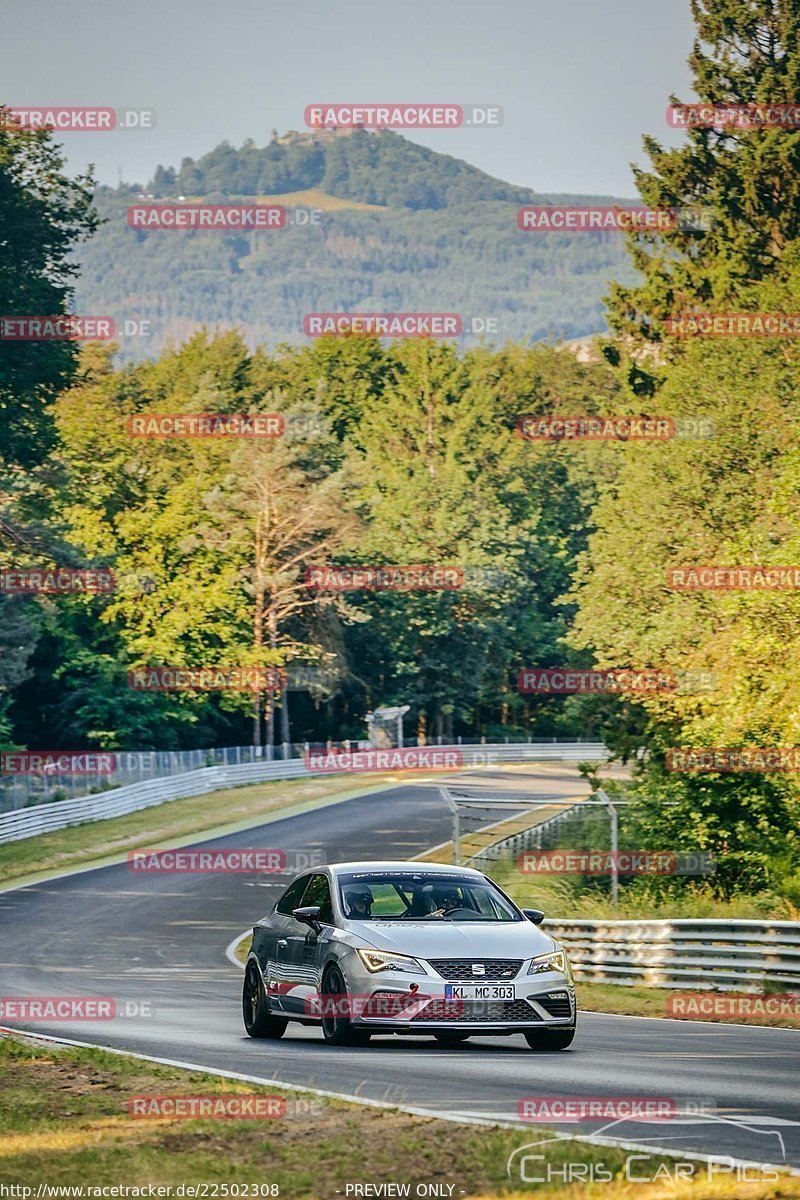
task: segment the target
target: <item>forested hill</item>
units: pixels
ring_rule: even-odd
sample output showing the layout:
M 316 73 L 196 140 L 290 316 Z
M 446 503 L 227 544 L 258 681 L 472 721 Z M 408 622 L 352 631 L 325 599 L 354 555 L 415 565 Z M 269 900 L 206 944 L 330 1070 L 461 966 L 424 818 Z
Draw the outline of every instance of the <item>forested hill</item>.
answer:
M 238 150 L 224 142 L 197 161 L 185 157 L 178 171 L 160 166 L 146 190 L 157 195 L 243 195 L 276 194 L 319 188 L 333 196 L 368 204 L 421 210 L 445 208 L 452 205 L 492 200 L 519 204 L 531 201 L 531 191 L 501 182 L 456 158 L 436 152 L 388 131 L 372 133 L 360 129 L 288 134 L 280 138 L 274 130 L 271 143 L 260 149 L 251 138 Z
M 150 336 L 123 339 L 121 355 L 127 360 L 153 356 L 169 341 L 181 342 L 200 325 L 240 328 L 250 344 L 304 341 L 303 316 L 312 311 L 445 311 L 463 315 L 466 343 L 476 341 L 481 330 L 491 343 L 581 336 L 603 329 L 602 297 L 609 279 L 633 280 L 620 235 L 605 233 L 520 232 L 516 212 L 521 203 L 612 203 L 615 197 L 541 195 L 497 180 L 462 161 L 408 141 L 395 133 L 357 131 L 276 136 L 263 148 L 248 140 L 238 150 L 225 142 L 196 161 L 185 157 L 179 168 L 159 166 L 149 184 L 98 189 L 97 207 L 105 222 L 81 255 L 82 270 L 76 297 L 76 311 L 112 315 L 118 323 L 150 321 Z M 175 200 L 222 202 L 257 198 L 317 212 L 316 222 L 258 234 L 130 229 L 126 223 L 127 207 L 144 195 L 162 203 Z

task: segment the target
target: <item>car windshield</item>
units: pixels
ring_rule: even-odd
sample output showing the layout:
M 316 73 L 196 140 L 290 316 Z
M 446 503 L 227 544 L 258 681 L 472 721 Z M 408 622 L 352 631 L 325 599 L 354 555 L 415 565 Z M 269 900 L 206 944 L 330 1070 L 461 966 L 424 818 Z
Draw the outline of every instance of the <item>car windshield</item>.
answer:
M 381 871 L 346 872 L 338 876 L 339 893 L 344 916 L 350 920 L 387 921 L 405 920 L 420 921 L 457 921 L 474 920 L 498 922 L 519 921 L 523 919 L 494 884 L 484 878 L 441 872 Z

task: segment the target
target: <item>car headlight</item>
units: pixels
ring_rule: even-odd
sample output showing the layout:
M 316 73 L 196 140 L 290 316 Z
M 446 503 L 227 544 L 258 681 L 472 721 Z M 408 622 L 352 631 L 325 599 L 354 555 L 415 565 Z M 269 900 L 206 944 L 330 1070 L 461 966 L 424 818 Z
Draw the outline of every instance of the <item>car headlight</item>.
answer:
M 552 971 L 557 971 L 564 974 L 568 974 L 568 962 L 567 957 L 564 951 L 560 951 L 538 956 L 533 959 L 528 969 L 528 975 Z
M 421 963 L 416 959 L 408 955 L 372 950 L 358 949 L 357 952 L 362 962 L 371 973 L 383 971 L 395 971 L 399 972 L 425 975 L 427 972 Z

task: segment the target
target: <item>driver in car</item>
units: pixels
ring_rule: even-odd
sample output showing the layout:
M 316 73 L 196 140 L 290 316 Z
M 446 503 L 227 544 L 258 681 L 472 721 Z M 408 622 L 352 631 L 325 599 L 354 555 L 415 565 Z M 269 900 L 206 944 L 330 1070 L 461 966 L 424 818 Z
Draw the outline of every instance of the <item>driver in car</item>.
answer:
M 353 885 L 344 889 L 348 920 L 368 920 L 371 916 L 371 910 L 374 898 L 370 888 L 365 885 Z
M 432 905 L 431 916 L 443 916 L 453 910 L 463 907 L 464 903 L 458 888 L 452 885 L 443 885 L 432 889 Z

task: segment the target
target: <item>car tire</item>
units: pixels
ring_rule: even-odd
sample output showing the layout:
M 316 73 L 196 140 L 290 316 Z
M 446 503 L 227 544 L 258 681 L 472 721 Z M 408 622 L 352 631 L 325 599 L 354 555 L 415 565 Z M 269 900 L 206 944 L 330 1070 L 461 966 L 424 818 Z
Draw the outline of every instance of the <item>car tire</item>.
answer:
M 242 999 L 243 1017 L 246 1033 L 253 1038 L 277 1039 L 283 1036 L 288 1023 L 287 1019 L 273 1016 L 270 1012 L 260 971 L 256 963 L 252 960 L 246 967 Z
M 576 1028 L 574 1025 L 570 1027 L 525 1030 L 524 1035 L 529 1047 L 536 1051 L 551 1051 L 567 1049 L 571 1044 L 576 1034 Z
M 447 1046 L 452 1046 L 467 1041 L 471 1035 L 467 1033 L 452 1031 L 443 1031 L 434 1033 L 435 1040 L 441 1044 Z
M 323 1010 L 321 1021 L 323 1036 L 326 1043 L 335 1046 L 343 1046 L 366 1045 L 370 1038 L 370 1032 L 357 1029 L 347 1015 L 325 1015 L 326 999 L 348 995 L 343 975 L 337 966 L 330 966 L 323 976 L 321 991 Z

